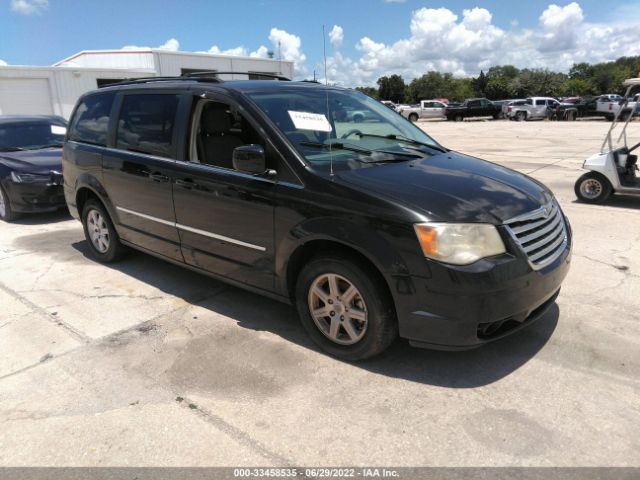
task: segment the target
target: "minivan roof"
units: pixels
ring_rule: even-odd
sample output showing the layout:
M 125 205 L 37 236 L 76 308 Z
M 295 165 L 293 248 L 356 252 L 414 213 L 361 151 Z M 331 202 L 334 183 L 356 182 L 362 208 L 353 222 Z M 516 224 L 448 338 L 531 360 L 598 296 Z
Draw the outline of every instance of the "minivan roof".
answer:
M 145 82 L 116 84 L 103 87 L 98 90 L 102 92 L 143 89 L 179 89 L 187 86 L 210 87 L 217 90 L 234 90 L 240 92 L 274 90 L 309 89 L 328 88 L 334 90 L 348 90 L 342 87 L 330 86 L 326 86 L 317 82 L 307 81 L 256 80 L 207 81 L 203 79 L 178 77 L 174 80 L 164 77 L 157 80 L 150 79 Z M 95 90 L 90 93 L 95 93 Z

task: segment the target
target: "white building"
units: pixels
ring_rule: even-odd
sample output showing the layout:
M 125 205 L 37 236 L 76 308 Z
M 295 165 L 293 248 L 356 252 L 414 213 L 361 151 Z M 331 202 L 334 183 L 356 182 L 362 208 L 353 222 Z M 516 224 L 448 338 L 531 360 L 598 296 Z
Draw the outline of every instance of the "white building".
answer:
M 114 50 L 84 51 L 46 67 L 22 66 L 0 66 L 0 115 L 19 114 L 52 114 L 68 118 L 79 96 L 88 91 L 110 83 L 129 78 L 156 76 L 178 76 L 184 73 L 199 71 L 240 72 L 232 75 L 220 75 L 220 79 L 261 79 L 260 74 L 268 73 L 282 75 L 289 78 L 293 78 L 293 62 L 249 57 L 236 57 L 203 53 L 176 52 L 156 49 L 141 49 L 137 50 Z

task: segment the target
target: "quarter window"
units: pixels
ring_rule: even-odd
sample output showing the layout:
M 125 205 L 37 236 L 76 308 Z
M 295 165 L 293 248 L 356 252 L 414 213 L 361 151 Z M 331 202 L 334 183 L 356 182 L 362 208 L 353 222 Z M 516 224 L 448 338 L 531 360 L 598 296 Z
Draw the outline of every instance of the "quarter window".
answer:
M 115 94 L 111 93 L 105 93 L 88 96 L 80 103 L 76 110 L 70 126 L 69 137 L 70 140 L 88 143 L 97 145 L 106 146 L 107 142 L 109 118 Z
M 141 95 L 126 95 L 123 100 L 118 122 L 117 137 L 117 148 L 160 156 L 169 158 L 174 156 L 173 134 L 176 114 L 179 101 L 178 95 L 172 94 L 145 94 Z

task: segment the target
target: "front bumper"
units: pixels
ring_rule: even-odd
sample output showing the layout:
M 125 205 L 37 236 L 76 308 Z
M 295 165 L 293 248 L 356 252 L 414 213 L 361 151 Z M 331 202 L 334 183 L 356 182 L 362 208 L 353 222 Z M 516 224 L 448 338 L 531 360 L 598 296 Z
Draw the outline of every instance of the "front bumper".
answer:
M 561 284 L 568 272 L 571 258 L 571 233 L 565 249 L 555 261 L 541 270 L 533 270 L 523 255 L 506 255 L 482 260 L 470 266 L 457 267 L 429 261 L 431 278 L 411 277 L 410 288 L 403 288 L 404 294 L 396 293 L 396 308 L 398 313 L 400 336 L 409 340 L 412 346 L 445 350 L 463 350 L 477 347 L 517 331 L 541 317 L 554 302 L 560 290 Z
M 30 213 L 54 211 L 62 207 L 66 206 L 62 185 L 55 183 L 18 183 L 11 181 L 6 181 L 3 185 L 11 203 L 11 207 L 14 211 L 22 213 Z

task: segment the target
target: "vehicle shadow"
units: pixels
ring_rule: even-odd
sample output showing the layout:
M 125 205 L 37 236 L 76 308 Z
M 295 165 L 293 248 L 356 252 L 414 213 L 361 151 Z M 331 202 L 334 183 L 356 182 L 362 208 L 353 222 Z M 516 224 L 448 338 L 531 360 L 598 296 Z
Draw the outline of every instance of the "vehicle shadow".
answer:
M 31 225 L 50 224 L 57 223 L 73 219 L 66 207 L 53 212 L 35 213 L 25 214 L 11 223 L 21 225 Z
M 490 384 L 507 376 L 529 361 L 548 342 L 558 323 L 559 309 L 555 303 L 544 316 L 527 328 L 510 336 L 478 349 L 460 352 L 447 352 L 417 349 L 409 346 L 407 340 L 399 339 L 384 353 L 372 359 L 352 364 L 376 374 L 426 384 L 450 388 L 472 388 Z M 208 277 L 139 252 L 133 252 L 122 261 L 105 265 L 200 307 L 232 319 L 241 327 L 257 331 L 267 331 L 310 350 L 319 351 L 304 330 L 293 307 L 235 287 L 229 286 Z M 90 260 L 87 242 L 81 241 L 71 245 Z M 219 291 L 223 292 L 212 296 L 211 291 Z
M 633 209 L 640 209 L 640 196 L 630 195 L 613 195 L 608 199 L 601 205 L 593 205 L 595 209 L 601 206 L 618 208 Z M 572 203 L 576 204 L 585 205 L 585 203 L 581 202 L 575 198 Z

